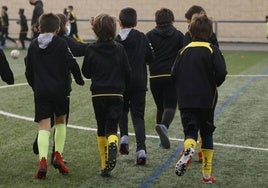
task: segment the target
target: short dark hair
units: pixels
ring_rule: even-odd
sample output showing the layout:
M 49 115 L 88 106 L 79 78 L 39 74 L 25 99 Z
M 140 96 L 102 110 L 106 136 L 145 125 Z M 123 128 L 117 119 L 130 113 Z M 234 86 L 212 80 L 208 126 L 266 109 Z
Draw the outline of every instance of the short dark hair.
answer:
M 20 8 L 19 11 L 20 14 L 24 14 L 24 9 L 22 8 Z
M 156 11 L 155 16 L 155 21 L 157 25 L 165 25 L 173 23 L 175 19 L 174 16 L 173 12 L 169 9 L 165 8 L 161 8 L 161 9 Z
M 60 36 L 61 36 L 65 35 L 67 31 L 66 28 L 66 24 L 68 21 L 67 17 L 63 14 L 61 13 L 57 13 L 59 14 L 55 14 L 58 16 L 60 20 L 60 28 L 58 34 Z
M 71 5 L 69 5 L 68 8 L 72 10 L 73 10 L 73 6 Z
M 52 13 L 49 13 L 45 14 L 45 13 L 41 15 L 39 19 L 39 25 L 41 34 L 42 33 L 46 33 L 55 32 L 59 29 L 60 25 L 60 20 L 58 16 Z
M 8 11 L 8 7 L 6 6 L 2 6 L 2 10 L 3 9 L 6 11 Z
M 206 14 L 201 14 L 194 16 L 191 21 L 189 26 L 189 30 L 193 38 L 198 39 L 208 40 L 210 37 L 213 31 L 212 26 L 212 21 L 208 18 Z
M 202 12 L 206 12 L 205 11 L 201 6 L 197 5 L 192 5 L 194 6 L 191 6 L 185 14 L 185 18 L 189 20 L 191 20 L 193 15 L 196 14 L 198 14 Z
M 116 32 L 116 19 L 113 17 L 107 14 L 103 14 L 105 13 L 101 14 L 100 14 L 93 19 L 92 22 L 92 28 L 94 32 L 98 38 L 99 41 L 107 41 L 112 40 L 115 38 Z
M 135 27 L 137 23 L 137 14 L 135 9 L 131 8 L 127 7 L 129 8 L 125 8 L 121 10 L 119 16 L 119 20 L 120 20 L 123 27 Z

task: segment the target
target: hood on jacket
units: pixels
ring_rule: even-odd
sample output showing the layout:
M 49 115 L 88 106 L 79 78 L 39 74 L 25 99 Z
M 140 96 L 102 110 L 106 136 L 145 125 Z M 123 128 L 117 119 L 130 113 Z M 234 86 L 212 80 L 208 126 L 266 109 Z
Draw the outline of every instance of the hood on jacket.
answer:
M 38 44 L 39 48 L 43 49 L 47 48 L 47 47 L 52 40 L 52 39 L 54 35 L 55 34 L 49 33 L 42 33 L 44 34 L 39 34 L 38 38 L 37 41 L 38 39 Z
M 96 53 L 100 54 L 105 57 L 109 56 L 113 56 L 111 55 L 115 54 L 116 49 L 115 45 L 116 47 L 119 43 L 116 42 L 112 40 L 113 41 L 104 41 L 106 42 L 99 41 L 95 43 L 93 44 L 95 45 L 91 45 L 92 51 L 93 49 Z
M 123 29 L 119 31 L 119 36 L 120 36 L 122 41 L 123 41 L 127 38 L 129 34 L 132 29 L 133 28 L 125 28 L 127 29 Z
M 167 38 L 173 35 L 176 29 L 173 25 L 167 24 L 169 25 L 166 25 L 156 26 L 154 30 L 152 31 L 159 35 L 163 37 L 163 38 Z

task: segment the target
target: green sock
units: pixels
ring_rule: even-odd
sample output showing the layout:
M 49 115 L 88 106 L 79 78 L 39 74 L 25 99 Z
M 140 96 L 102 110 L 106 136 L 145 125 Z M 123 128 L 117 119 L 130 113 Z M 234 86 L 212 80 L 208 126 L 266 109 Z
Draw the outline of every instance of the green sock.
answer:
M 49 144 L 50 131 L 44 130 L 39 130 L 38 136 L 38 140 L 37 144 L 38 142 L 39 156 L 40 161 L 43 157 L 47 159 Z
M 58 151 L 61 155 L 63 152 L 66 136 L 66 124 L 58 124 L 56 125 L 55 126 L 55 134 L 54 138 L 55 144 L 55 151 Z

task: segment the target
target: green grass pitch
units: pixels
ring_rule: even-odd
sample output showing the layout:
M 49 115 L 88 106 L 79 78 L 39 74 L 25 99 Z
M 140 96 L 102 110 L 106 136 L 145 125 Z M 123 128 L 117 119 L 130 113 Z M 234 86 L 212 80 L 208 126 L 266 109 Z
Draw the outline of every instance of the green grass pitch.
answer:
M 71 127 L 67 129 L 67 137 L 64 152 L 64 158 L 69 161 L 70 175 L 61 175 L 49 163 L 47 180 L 38 180 L 34 179 L 38 163 L 38 157 L 32 151 L 32 143 L 36 135 L 38 127 L 32 120 L 34 114 L 33 95 L 31 88 L 26 83 L 24 72 L 25 68 L 23 59 L 27 52 L 22 50 L 19 59 L 14 60 L 9 57 L 10 49 L 4 49 L 15 76 L 15 86 L 7 87 L 4 82 L 0 80 L 0 188 L 13 187 L 105 187 L 114 188 L 133 187 L 178 187 L 182 188 L 197 187 L 208 187 L 203 185 L 201 179 L 201 164 L 197 162 L 196 155 L 190 167 L 184 176 L 179 177 L 174 174 L 174 167 L 179 157 L 174 151 L 182 145 L 183 134 L 178 111 L 169 129 L 169 135 L 171 139 L 171 148 L 167 150 L 159 148 L 157 135 L 154 129 L 156 109 L 150 91 L 147 92 L 147 102 L 145 115 L 147 140 L 147 166 L 135 166 L 135 136 L 130 136 L 130 154 L 126 156 L 118 155 L 118 162 L 110 178 L 103 178 L 99 176 L 100 168 L 100 161 L 96 139 L 96 123 L 91 102 L 91 95 L 89 89 L 90 83 L 88 79 L 84 87 L 72 83 L 70 124 L 79 127 Z M 227 51 L 222 52 L 225 57 L 229 73 L 224 84 L 219 89 L 219 97 L 215 122 L 217 128 L 214 135 L 215 147 L 215 152 L 213 164 L 213 172 L 218 181 L 211 186 L 220 188 L 227 187 L 268 187 L 267 175 L 268 171 L 268 87 L 268 52 Z M 130 132 L 133 133 L 133 128 L 130 120 Z M 83 58 L 78 58 L 80 66 Z

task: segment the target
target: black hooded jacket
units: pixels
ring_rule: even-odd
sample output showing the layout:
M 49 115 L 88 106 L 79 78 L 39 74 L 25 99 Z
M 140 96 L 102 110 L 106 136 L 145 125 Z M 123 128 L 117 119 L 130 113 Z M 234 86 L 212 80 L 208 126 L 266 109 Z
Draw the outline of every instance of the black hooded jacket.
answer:
M 169 74 L 170 76 L 171 68 L 175 60 L 179 50 L 183 47 L 183 37 L 185 36 L 172 25 L 168 25 L 158 26 L 153 29 L 154 30 L 149 31 L 146 35 L 152 46 L 154 50 L 155 56 L 155 60 L 151 63 L 149 64 L 150 76 L 156 76 Z
M 76 61 L 67 45 L 65 41 L 58 36 L 55 35 L 50 42 L 47 47 L 43 49 L 39 47 L 38 40 L 37 38 L 32 41 L 29 47 L 27 55 L 25 59 L 26 69 L 25 75 L 29 84 L 33 89 L 35 98 L 49 98 L 62 97 L 69 96 L 71 91 L 71 79 L 70 72 L 72 73 L 77 84 L 83 85 L 84 83 L 80 70 L 79 66 Z
M 130 68 L 127 56 L 124 48 L 121 44 L 113 40 L 111 41 L 102 42 L 98 41 L 92 44 L 87 47 L 83 62 L 82 68 L 82 72 L 85 77 L 91 79 L 91 85 L 90 89 L 92 92 L 93 96 L 99 96 L 103 95 L 108 96 L 122 95 L 125 90 L 126 84 L 129 80 L 130 74 Z
M 224 82 L 227 72 L 225 60 L 221 52 L 216 46 L 204 41 L 193 41 L 180 51 L 172 69 L 172 76 L 176 84 L 177 91 L 178 97 L 178 104 L 180 109 L 187 108 L 215 108 L 217 101 L 217 88 Z
M 122 40 L 119 34 L 116 38 L 116 42 L 117 41 L 123 45 L 126 51 L 131 69 L 130 77 L 130 81 L 127 86 L 127 91 L 134 91 L 147 90 L 147 70 L 146 63 L 152 62 L 153 58 L 153 52 L 148 40 L 144 34 L 138 30 L 132 29 L 129 33 L 126 39 Z

